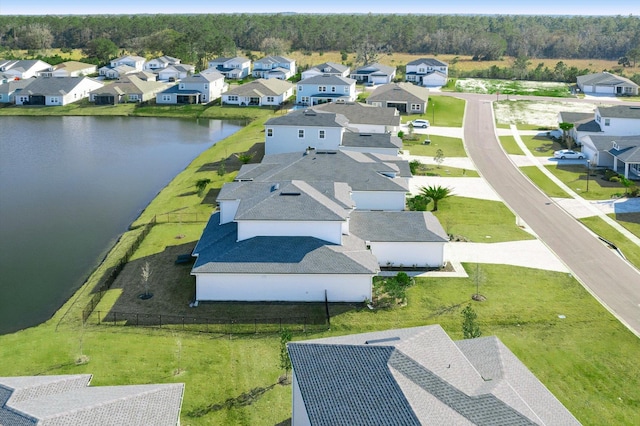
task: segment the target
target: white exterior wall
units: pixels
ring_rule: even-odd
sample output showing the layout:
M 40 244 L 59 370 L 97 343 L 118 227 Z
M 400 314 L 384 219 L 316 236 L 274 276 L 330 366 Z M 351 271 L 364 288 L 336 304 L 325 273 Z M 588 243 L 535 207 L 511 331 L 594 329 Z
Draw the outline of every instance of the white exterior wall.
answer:
M 361 302 L 366 299 L 371 300 L 372 296 L 372 274 L 350 275 L 346 274 L 241 274 L 196 273 L 196 300 L 201 301 L 271 301 L 324 302 L 326 289 L 329 302 Z
M 423 86 L 442 86 L 446 85 L 447 81 L 447 78 L 436 73 L 433 73 L 424 77 L 423 78 Z
M 233 221 L 237 212 L 240 202 L 240 200 L 225 200 L 219 202 L 220 220 L 220 225 L 224 224 L 229 223 Z
M 357 210 L 373 210 L 396 211 L 403 211 L 405 208 L 405 192 L 397 191 L 352 191 L 352 198 L 355 203 Z
M 385 84 L 389 83 L 393 80 L 393 76 L 370 76 L 370 82 L 377 85 L 380 84 Z
M 336 244 L 341 244 L 342 240 L 342 221 L 327 222 L 301 221 L 249 221 L 239 220 L 238 223 L 237 235 L 238 241 L 241 241 L 258 236 L 304 236 L 313 237 Z
M 303 400 L 296 376 L 295 369 L 292 373 L 292 413 L 291 426 L 311 426 L 307 410 Z
M 272 154 L 296 152 L 304 152 L 308 147 L 312 147 L 318 150 L 337 150 L 340 145 L 344 128 L 340 127 L 332 127 L 324 128 L 320 127 L 290 126 L 267 126 L 265 128 L 265 154 Z M 325 135 L 324 139 L 319 139 L 319 131 L 324 129 Z M 299 130 L 304 130 L 304 138 L 299 138 L 298 136 Z M 273 133 L 271 137 L 268 136 L 268 129 L 272 129 Z
M 609 118 L 610 122 L 609 126 L 604 125 L 607 118 L 602 117 L 600 123 L 601 128 L 605 134 L 609 135 L 622 136 L 629 136 L 640 135 L 640 119 L 616 118 Z
M 372 253 L 377 259 L 380 266 L 385 266 L 389 265 L 396 266 L 401 266 L 439 267 L 443 265 L 444 261 L 444 242 L 369 242 Z

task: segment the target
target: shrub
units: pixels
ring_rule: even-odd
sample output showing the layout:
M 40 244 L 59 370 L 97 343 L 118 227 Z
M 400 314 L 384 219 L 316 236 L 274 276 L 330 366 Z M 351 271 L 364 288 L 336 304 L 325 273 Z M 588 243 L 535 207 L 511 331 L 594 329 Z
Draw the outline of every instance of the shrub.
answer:
M 617 176 L 611 176 L 608 180 L 611 182 L 621 182 L 621 178 L 620 177 L 616 175 Z
M 422 164 L 419 160 L 413 160 L 409 163 L 411 174 L 414 175 L 415 175 L 418 169 Z
M 606 169 L 604 173 L 604 179 L 606 180 L 610 180 L 612 177 L 617 176 L 618 176 L 618 173 L 610 169 Z

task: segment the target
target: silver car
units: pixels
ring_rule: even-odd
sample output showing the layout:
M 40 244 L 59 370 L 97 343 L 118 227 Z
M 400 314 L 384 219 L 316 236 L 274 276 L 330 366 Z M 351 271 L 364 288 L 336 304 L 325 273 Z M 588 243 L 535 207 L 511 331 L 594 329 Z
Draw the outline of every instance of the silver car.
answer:
M 561 159 L 581 159 L 585 158 L 583 153 L 574 151 L 573 150 L 563 149 L 564 150 L 559 150 L 554 152 L 554 158 Z

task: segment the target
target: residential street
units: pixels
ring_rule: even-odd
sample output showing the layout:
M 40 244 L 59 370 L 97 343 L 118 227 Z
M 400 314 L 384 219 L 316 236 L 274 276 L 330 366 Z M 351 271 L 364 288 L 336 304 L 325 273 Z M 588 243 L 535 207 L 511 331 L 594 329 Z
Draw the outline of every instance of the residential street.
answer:
M 589 232 L 574 218 L 539 190 L 525 178 L 504 153 L 496 137 L 491 102 L 494 96 L 455 94 L 467 100 L 464 127 L 464 141 L 469 154 L 479 171 L 505 202 L 569 268 L 583 285 L 631 330 L 640 337 L 640 273 Z

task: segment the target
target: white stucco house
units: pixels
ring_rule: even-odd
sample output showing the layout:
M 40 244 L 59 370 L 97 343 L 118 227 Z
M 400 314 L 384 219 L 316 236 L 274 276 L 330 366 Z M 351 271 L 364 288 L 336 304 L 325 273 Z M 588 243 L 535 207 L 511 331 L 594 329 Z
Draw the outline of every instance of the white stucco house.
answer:
M 292 408 L 291 425 L 296 426 L 343 424 L 353 426 L 384 425 L 470 425 L 476 424 L 509 425 L 522 424 L 579 426 L 579 422 L 566 408 L 497 337 L 493 336 L 453 341 L 439 325 L 425 326 L 291 342 L 286 345 L 292 364 Z
M 245 57 L 236 56 L 232 58 L 226 57 L 220 57 L 208 62 L 209 69 L 213 69 L 222 74 L 229 79 L 243 79 L 251 74 L 251 60 Z
M 424 114 L 427 110 L 429 95 L 429 89 L 409 83 L 393 83 L 382 85 L 376 88 L 367 99 L 367 104 L 382 107 L 393 108 L 397 109 L 400 113 L 419 114 Z
M 377 63 L 373 63 L 356 68 L 350 75 L 350 78 L 355 80 L 360 83 L 375 85 L 392 83 L 396 75 L 396 68 L 392 66 L 388 66 Z
M 221 73 L 210 73 L 193 75 L 183 79 L 175 85 L 157 94 L 156 101 L 159 104 L 205 104 L 221 97 L 222 93 L 226 92 L 228 86 L 224 81 L 224 77 Z
M 359 103 L 358 102 L 338 103 L 333 102 L 314 106 L 313 109 L 319 111 L 331 112 L 344 115 L 347 119 L 349 128 L 353 128 L 362 133 L 387 133 L 396 134 L 400 128 L 401 119 L 398 111 L 394 108 L 387 108 Z
M 601 72 L 592 74 L 577 76 L 577 86 L 584 94 L 603 94 L 621 96 L 621 95 L 632 96 L 637 96 L 639 92 L 639 86 L 635 83 L 627 78 L 615 75 L 608 72 Z
M 8 60 L 0 59 L 0 72 L 12 78 L 25 79 L 36 77 L 42 72 L 45 72 L 51 69 L 52 65 L 40 60 Z
M 448 77 L 448 64 L 434 58 L 422 58 L 409 62 L 406 66 L 405 81 L 417 84 L 421 86 L 434 87 L 442 86 L 446 85 Z
M 356 82 L 352 79 L 334 75 L 316 75 L 302 80 L 297 83 L 296 102 L 298 104 L 307 106 L 333 102 L 342 103 L 355 101 L 356 97 Z
M 296 64 L 295 60 L 280 56 L 269 56 L 264 58 L 254 61 L 252 75 L 256 78 L 261 78 L 268 79 L 275 78 L 285 80 L 293 77 L 296 73 Z
M 294 85 L 288 81 L 276 79 L 257 79 L 245 84 L 235 85 L 232 88 L 222 95 L 222 104 L 245 106 L 277 106 L 282 104 L 292 97 L 294 92 Z
M 332 75 L 342 77 L 349 77 L 350 71 L 350 67 L 344 65 L 331 62 L 327 62 L 313 67 L 311 67 L 301 73 L 301 79 L 304 80 L 311 77 L 322 75 Z
M 33 80 L 30 84 L 15 95 L 15 104 L 17 105 L 63 106 L 80 100 L 88 97 L 91 91 L 95 90 L 103 86 L 103 83 L 88 77 L 42 77 Z

